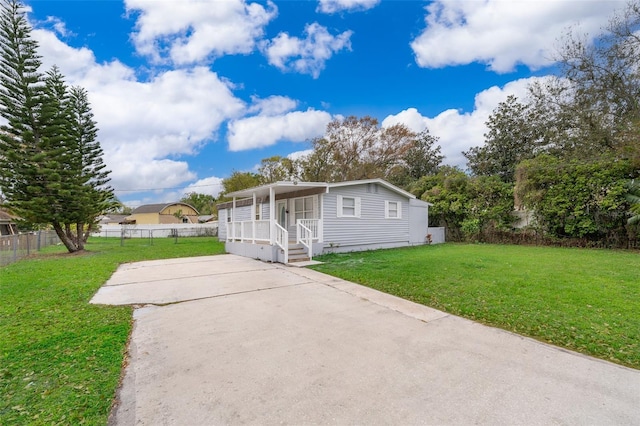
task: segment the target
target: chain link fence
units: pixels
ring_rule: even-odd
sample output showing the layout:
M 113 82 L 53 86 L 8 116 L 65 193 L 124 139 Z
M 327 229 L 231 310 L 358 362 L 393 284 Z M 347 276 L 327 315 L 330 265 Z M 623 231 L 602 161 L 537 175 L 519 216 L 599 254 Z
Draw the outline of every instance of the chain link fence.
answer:
M 199 237 L 209 237 L 218 235 L 218 229 L 217 222 L 213 224 L 203 224 L 199 225 L 187 224 L 163 225 L 102 225 L 99 230 L 92 233 L 91 236 L 97 236 L 111 238 L 133 239 L 138 238 L 153 240 L 155 238 Z
M 43 248 L 48 246 L 60 244 L 61 242 L 54 230 L 42 230 L 33 232 L 13 235 L 0 236 L 0 266 L 5 266 L 38 251 Z

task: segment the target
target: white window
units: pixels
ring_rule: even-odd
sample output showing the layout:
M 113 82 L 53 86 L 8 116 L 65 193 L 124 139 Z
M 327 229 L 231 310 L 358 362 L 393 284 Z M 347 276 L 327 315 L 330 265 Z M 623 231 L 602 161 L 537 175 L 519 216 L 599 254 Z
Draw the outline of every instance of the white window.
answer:
M 294 223 L 297 223 L 297 219 L 308 219 L 313 218 L 313 196 L 308 196 L 310 197 L 298 198 L 294 200 Z
M 257 220 L 261 220 L 262 218 L 262 204 L 260 203 L 256 203 L 255 206 L 255 219 Z
M 337 217 L 354 217 L 359 218 L 361 214 L 361 202 L 360 197 L 350 197 L 338 195 L 337 198 Z
M 232 212 L 233 210 L 229 208 L 228 210 L 227 208 L 227 221 L 228 223 L 232 222 Z
M 385 201 L 385 218 L 390 219 L 400 219 L 402 216 L 402 207 L 401 202 L 395 201 Z

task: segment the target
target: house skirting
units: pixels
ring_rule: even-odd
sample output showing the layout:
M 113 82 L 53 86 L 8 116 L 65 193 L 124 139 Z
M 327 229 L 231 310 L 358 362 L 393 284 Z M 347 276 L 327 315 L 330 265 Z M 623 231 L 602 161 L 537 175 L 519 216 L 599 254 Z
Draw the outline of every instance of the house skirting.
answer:
M 229 241 L 228 241 L 225 244 L 225 249 L 227 253 L 233 254 L 269 262 L 279 262 L 278 257 L 279 247 L 266 244 L 257 244 Z
M 285 263 L 283 250 L 279 247 L 275 245 L 263 244 L 254 244 L 250 242 L 228 241 L 225 244 L 225 249 L 227 253 L 243 256 L 267 262 L 272 262 Z M 401 242 L 349 245 L 339 245 L 341 244 L 328 245 L 325 243 L 313 243 L 313 256 L 330 253 L 340 253 L 404 247 L 415 245 L 422 245 L 427 242 L 419 244 L 403 241 Z M 435 244 L 444 242 L 443 234 L 441 240 L 439 232 L 431 244 Z M 441 229 L 435 228 L 431 228 L 439 231 Z

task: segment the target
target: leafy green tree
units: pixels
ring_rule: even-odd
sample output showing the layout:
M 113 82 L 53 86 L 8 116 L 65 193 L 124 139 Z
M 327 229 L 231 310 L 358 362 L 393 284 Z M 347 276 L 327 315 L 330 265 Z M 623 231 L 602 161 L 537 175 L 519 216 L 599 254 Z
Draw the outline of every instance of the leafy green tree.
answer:
M 433 204 L 429 211 L 430 215 L 430 225 L 435 226 L 443 226 L 447 228 L 447 238 L 454 241 L 483 239 L 484 235 L 499 230 L 510 230 L 514 220 L 513 211 L 513 185 L 503 182 L 496 176 L 488 176 L 470 177 L 459 169 L 444 165 L 436 175 L 425 176 L 418 180 L 412 188 L 414 194 L 422 192 L 421 199 Z
M 533 211 L 540 227 L 550 235 L 556 237 L 583 237 L 598 241 L 616 233 L 624 234 L 627 207 L 625 182 L 635 173 L 629 161 L 606 159 L 588 162 L 575 159 L 569 161 L 548 155 L 541 155 L 534 159 L 525 161 L 518 167 L 516 190 L 519 199 L 525 207 Z
M 466 207 L 468 212 L 468 219 L 461 224 L 466 237 L 473 237 L 480 238 L 480 234 L 485 233 L 489 233 L 498 230 L 502 231 L 511 230 L 515 218 L 513 214 L 514 209 L 513 184 L 503 182 L 498 176 L 480 176 L 471 178 L 467 187 L 468 203 Z
M 633 0 L 628 3 L 624 11 L 615 15 L 602 33 L 598 35 L 593 42 L 587 42 L 586 38 L 570 30 L 562 40 L 556 59 L 559 65 L 559 77 L 532 86 L 530 91 L 536 111 L 543 112 L 545 118 L 539 127 L 547 132 L 546 151 L 559 157 L 586 160 L 613 153 L 620 158 L 628 158 L 629 150 L 637 155 L 637 130 L 640 119 L 640 39 L 637 34 L 640 29 L 640 0 Z M 629 138 L 630 133 L 636 136 Z
M 414 187 L 415 192 L 420 185 L 420 190 L 424 190 L 421 199 L 433 204 L 429 210 L 429 218 L 430 226 L 442 226 L 446 228 L 447 236 L 447 240 L 459 241 L 463 239 L 462 226 L 463 222 L 468 219 L 468 206 L 469 198 L 468 196 L 469 176 L 459 169 L 454 167 L 444 166 L 436 175 L 422 177 Z
M 530 107 L 519 102 L 515 96 L 511 95 L 494 110 L 486 124 L 489 130 L 485 135 L 485 142 L 482 146 L 474 147 L 463 153 L 468 162 L 468 167 L 472 174 L 478 176 L 487 176 L 498 175 L 503 182 L 515 182 L 515 170 L 518 163 L 535 155 L 540 145 L 541 137 L 539 126 L 533 125 L 531 118 Z
M 437 144 L 438 138 L 430 134 L 427 129 L 417 135 L 403 155 L 401 164 L 394 170 L 390 172 L 388 178 L 390 182 L 403 187 L 407 187 L 419 179 L 423 176 L 436 174 L 440 166 L 444 157 L 441 153 L 441 147 Z
M 281 181 L 287 181 L 300 180 L 300 173 L 298 165 L 296 161 L 286 157 L 278 156 L 273 156 L 261 160 L 261 164 L 258 173 L 260 176 L 260 180 L 262 184 L 266 184 Z
M 194 207 L 200 214 L 207 215 L 214 214 L 215 210 L 215 205 L 216 201 L 215 197 L 209 194 L 205 194 L 194 192 L 190 192 L 181 198 L 180 201 L 184 203 L 188 204 Z
M 334 120 L 328 124 L 324 137 L 312 140 L 313 152 L 300 162 L 301 176 L 305 181 L 323 181 L 332 182 L 376 178 L 388 178 L 396 168 L 402 164 L 404 156 L 415 140 L 415 134 L 402 124 L 381 128 L 376 119 L 368 116 L 360 118 L 354 116 Z
M 223 187 L 223 191 L 219 198 L 219 201 L 228 199 L 225 194 L 261 185 L 260 175 L 252 172 L 247 172 L 233 171 L 231 175 L 227 178 L 223 179 L 222 183 Z
M 102 152 L 94 138 L 96 134 L 86 96 L 81 90 L 69 91 L 62 76 L 55 67 L 45 76 L 38 71 L 41 64 L 37 51 L 37 44 L 31 37 L 31 29 L 26 20 L 22 4 L 15 0 L 4 0 L 0 7 L 0 49 L 3 59 L 0 63 L 0 115 L 8 121 L 0 130 L 0 189 L 7 199 L 9 207 L 18 215 L 31 224 L 50 224 L 70 252 L 82 250 L 86 236 L 83 232 L 112 201 L 113 194 L 110 188 L 104 186 L 109 180 L 101 158 Z

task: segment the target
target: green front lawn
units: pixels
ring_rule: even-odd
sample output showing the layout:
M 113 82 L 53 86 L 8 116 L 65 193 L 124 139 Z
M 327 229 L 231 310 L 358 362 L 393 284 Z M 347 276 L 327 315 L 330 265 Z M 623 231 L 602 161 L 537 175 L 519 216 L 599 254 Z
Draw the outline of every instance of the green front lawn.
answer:
M 51 247 L 34 257 L 26 259 L 0 269 L 0 425 L 21 424 L 81 424 L 104 425 L 117 387 L 132 319 L 130 307 L 93 306 L 87 303 L 121 263 L 157 259 L 218 254 L 224 252 L 224 245 L 213 238 L 179 238 L 177 245 L 172 238 L 148 240 L 130 239 L 121 248 L 119 239 L 91 238 L 86 253 L 69 255 L 62 247 Z
M 328 255 L 316 258 L 326 263 L 314 267 L 316 270 L 349 280 L 435 308 L 557 345 L 635 368 L 640 368 L 640 253 L 632 252 L 496 245 L 469 245 L 445 244 L 411 248 Z

